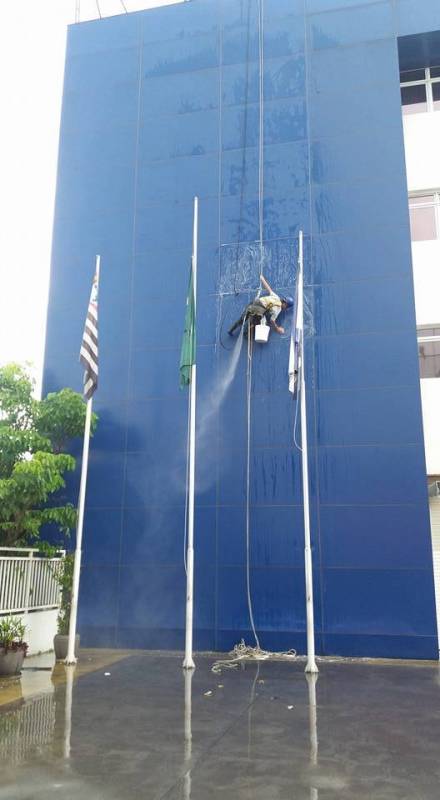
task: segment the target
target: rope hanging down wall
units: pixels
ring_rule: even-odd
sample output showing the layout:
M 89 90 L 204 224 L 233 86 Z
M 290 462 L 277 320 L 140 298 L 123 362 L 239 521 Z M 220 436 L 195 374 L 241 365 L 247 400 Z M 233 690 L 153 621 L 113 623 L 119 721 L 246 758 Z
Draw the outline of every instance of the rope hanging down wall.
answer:
M 81 20 L 81 0 L 75 0 L 75 23 L 79 23 Z M 102 19 L 101 9 L 99 4 L 99 0 L 95 0 L 96 6 L 98 13 L 100 19 Z M 127 14 L 129 13 L 124 0 L 119 0 L 120 3 L 125 13 Z
M 254 619 L 250 574 L 250 475 L 251 453 L 251 421 L 252 363 L 253 351 L 252 330 L 249 323 L 248 332 L 247 373 L 246 387 L 247 427 L 246 474 L 246 581 L 248 610 L 255 646 L 248 646 L 243 640 L 232 649 L 228 659 L 217 660 L 212 667 L 213 672 L 220 673 L 222 669 L 236 668 L 241 663 L 245 661 L 285 660 L 290 661 L 296 658 L 296 651 L 293 649 L 281 652 L 265 651 L 261 646 Z M 259 131 L 258 176 L 258 209 L 259 247 L 258 276 L 263 273 L 264 251 L 263 239 L 264 235 L 264 0 L 258 0 L 259 77 Z M 244 146 L 242 168 L 242 187 L 240 200 L 239 238 L 241 234 L 241 223 L 246 163 Z M 244 134 L 246 137 L 247 113 L 248 68 L 247 64 L 246 97 Z M 300 449 L 296 441 L 296 431 L 299 396 L 296 405 L 294 428 L 294 444 Z M 234 281 L 234 292 L 236 293 L 236 279 L 238 267 L 240 241 L 237 245 L 237 260 Z M 248 47 L 250 35 L 250 22 L 248 14 Z M 261 282 L 257 296 L 261 294 Z M 249 57 L 249 50 L 247 50 L 247 62 Z

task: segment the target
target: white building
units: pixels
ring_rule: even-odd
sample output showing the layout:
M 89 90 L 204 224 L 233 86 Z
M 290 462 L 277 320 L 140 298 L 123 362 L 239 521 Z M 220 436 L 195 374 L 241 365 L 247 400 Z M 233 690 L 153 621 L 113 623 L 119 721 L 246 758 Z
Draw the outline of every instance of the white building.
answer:
M 440 112 L 440 66 L 401 72 L 401 84 L 405 147 L 411 228 L 412 250 L 421 386 L 426 462 L 430 499 L 430 507 L 437 608 L 437 618 L 440 619 Z

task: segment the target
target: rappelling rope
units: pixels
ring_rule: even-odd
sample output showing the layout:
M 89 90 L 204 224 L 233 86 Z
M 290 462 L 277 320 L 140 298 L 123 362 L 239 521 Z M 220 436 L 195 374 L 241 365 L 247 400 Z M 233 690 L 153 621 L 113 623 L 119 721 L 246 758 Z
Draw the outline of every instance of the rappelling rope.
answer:
M 254 621 L 251 592 L 250 583 L 250 454 L 251 432 L 251 399 L 252 377 L 252 335 L 253 329 L 248 321 L 248 343 L 247 366 L 247 452 L 246 475 L 246 570 L 247 596 L 249 615 L 252 630 L 258 650 L 262 650 L 260 644 Z
M 255 296 L 254 301 L 257 300 L 259 300 L 260 297 L 262 292 L 263 286 L 262 287 L 261 276 L 260 279 L 259 287 Z
M 256 646 L 247 646 L 244 640 L 234 646 L 233 650 L 229 654 L 229 658 L 217 660 L 212 667 L 212 672 L 219 673 L 224 669 L 235 669 L 242 663 L 246 661 L 257 661 L 276 660 L 291 661 L 297 657 L 294 649 L 279 652 L 264 650 L 261 646 L 257 632 L 254 619 L 250 578 L 250 454 L 251 432 L 251 400 L 252 378 L 252 356 L 253 352 L 252 335 L 252 329 L 248 323 L 247 389 L 247 449 L 246 472 L 246 577 L 248 610 L 251 627 Z
M 252 339 L 253 328 L 249 320 L 244 322 L 248 327 L 247 382 L 247 447 L 246 470 L 246 578 L 248 610 L 250 623 L 256 646 L 248 646 L 243 639 L 230 651 L 228 659 L 217 660 L 212 667 L 213 672 L 220 673 L 222 669 L 232 669 L 236 668 L 245 661 L 257 661 L 276 660 L 291 661 L 297 657 L 294 649 L 280 652 L 264 650 L 261 646 L 255 624 L 253 611 L 250 574 L 250 460 L 251 438 L 251 405 L 253 344 Z M 264 251 L 263 243 L 264 221 L 264 26 L 264 0 L 259 0 L 258 9 L 259 41 L 259 163 L 258 190 L 259 244 L 259 276 L 263 273 Z M 262 292 L 262 285 L 260 277 L 259 288 L 254 299 L 258 300 Z M 234 292 L 236 287 L 234 278 Z M 295 421 L 294 431 L 297 429 Z
M 81 16 L 81 9 L 80 0 L 75 0 L 75 23 L 79 23 Z M 98 0 L 95 0 L 96 5 L 100 20 L 102 19 L 102 15 Z M 124 11 L 127 15 L 129 13 L 126 5 L 124 0 L 120 0 L 120 4 L 121 4 Z
M 259 0 L 258 11 L 259 47 L 259 191 L 259 233 L 260 255 L 260 273 L 263 272 L 264 251 L 263 244 L 264 214 L 264 0 Z
M 238 229 L 236 248 L 236 259 L 233 285 L 233 289 L 235 296 L 239 293 L 237 287 L 237 277 L 240 258 L 240 253 L 242 230 L 244 200 L 247 159 L 247 142 L 248 120 L 249 92 L 250 54 L 251 12 L 251 8 L 252 0 L 248 0 L 246 28 L 247 32 L 245 63 L 246 67 L 245 78 L 244 108 L 241 145 L 242 149 L 241 178 Z
M 288 651 L 276 652 L 269 651 L 258 648 L 247 646 L 243 640 L 238 644 L 236 644 L 229 654 L 229 659 L 218 659 L 212 667 L 212 672 L 219 674 L 224 669 L 237 669 L 243 662 L 256 661 L 258 662 L 271 660 L 284 661 L 291 661 L 295 659 L 297 655 L 294 649 Z

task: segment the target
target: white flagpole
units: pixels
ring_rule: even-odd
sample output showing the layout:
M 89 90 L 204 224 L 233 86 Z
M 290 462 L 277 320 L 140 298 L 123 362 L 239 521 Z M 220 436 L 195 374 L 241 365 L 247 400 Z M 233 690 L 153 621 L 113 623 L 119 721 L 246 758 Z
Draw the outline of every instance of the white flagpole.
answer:
M 314 673 L 312 674 L 307 674 L 306 679 L 308 684 L 309 702 L 309 721 L 310 743 L 310 763 L 314 774 L 318 763 L 318 744 L 317 721 L 316 683 L 318 679 L 318 675 Z M 310 800 L 318 800 L 318 789 L 312 786 L 310 788 Z
M 185 654 L 183 665 L 183 669 L 195 669 L 195 664 L 193 658 L 193 603 L 194 581 L 194 508 L 195 486 L 195 432 L 196 410 L 196 364 L 191 365 L 190 396 L 190 421 L 189 444 L 189 471 L 188 494 L 188 532 L 187 557 L 186 619 Z M 197 284 L 198 234 L 198 197 L 194 197 L 194 204 L 192 271 L 194 302 L 194 315 L 196 320 Z
M 191 796 L 191 771 L 192 749 L 192 680 L 195 673 L 191 670 L 186 670 L 184 674 L 185 684 L 185 714 L 184 725 L 185 747 L 185 764 L 184 787 L 184 800 L 190 800 Z
M 300 384 L 299 388 L 300 396 L 301 424 L 302 474 L 305 545 L 305 577 L 306 599 L 307 633 L 307 656 L 306 673 L 315 673 L 319 672 L 315 659 L 314 616 L 313 581 L 313 575 L 311 545 L 308 460 L 307 421 L 304 345 L 305 340 L 304 329 L 304 293 L 303 270 L 303 233 L 301 230 L 299 234 L 298 283 L 298 326 L 300 330 Z
M 80 487 L 78 510 L 78 520 L 76 538 L 76 545 L 74 561 L 69 628 L 68 650 L 65 664 L 74 664 L 78 661 L 75 655 L 75 644 L 80 576 L 82 548 L 82 540 L 87 477 L 92 407 L 92 397 L 87 402 L 83 448 Z M 100 256 L 96 255 L 96 275 L 97 287 L 99 284 Z
M 75 668 L 74 666 L 66 667 L 66 680 L 65 703 L 65 713 L 64 736 L 64 758 L 69 760 L 71 749 L 72 712 L 73 682 Z

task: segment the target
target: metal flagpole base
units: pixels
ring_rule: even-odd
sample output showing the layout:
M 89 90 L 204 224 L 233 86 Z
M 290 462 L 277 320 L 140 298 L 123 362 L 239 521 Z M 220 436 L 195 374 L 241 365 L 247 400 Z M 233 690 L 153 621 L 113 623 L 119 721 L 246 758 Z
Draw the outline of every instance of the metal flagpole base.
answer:
M 183 666 L 182 664 L 183 669 L 187 669 L 190 670 L 195 669 L 195 665 L 194 660 L 190 657 L 186 657 L 183 662 Z
M 314 674 L 319 673 L 319 670 L 316 663 L 314 659 L 312 660 L 308 660 L 305 669 L 305 673 L 310 674 Z

